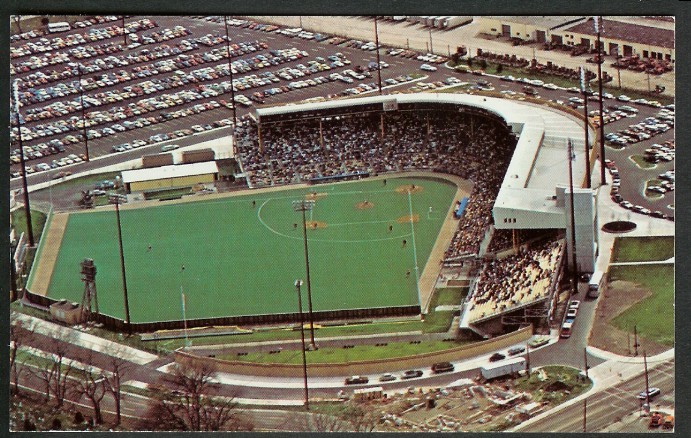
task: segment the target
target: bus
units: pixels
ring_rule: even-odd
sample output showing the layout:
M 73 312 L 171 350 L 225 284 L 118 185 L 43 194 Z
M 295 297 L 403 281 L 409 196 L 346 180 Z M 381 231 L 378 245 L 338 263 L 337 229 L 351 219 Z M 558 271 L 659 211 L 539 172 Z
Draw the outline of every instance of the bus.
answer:
M 560 336 L 562 338 L 568 338 L 571 336 L 572 328 L 574 321 L 575 320 L 567 319 L 563 324 L 561 329 Z
M 71 28 L 70 24 L 66 22 L 57 22 L 55 23 L 49 23 L 48 25 L 48 29 L 49 33 L 63 32 L 66 31 L 70 30 Z
M 599 296 L 599 292 L 604 280 L 604 272 L 596 270 L 592 275 L 589 281 L 588 288 L 587 296 L 591 298 L 596 298 Z

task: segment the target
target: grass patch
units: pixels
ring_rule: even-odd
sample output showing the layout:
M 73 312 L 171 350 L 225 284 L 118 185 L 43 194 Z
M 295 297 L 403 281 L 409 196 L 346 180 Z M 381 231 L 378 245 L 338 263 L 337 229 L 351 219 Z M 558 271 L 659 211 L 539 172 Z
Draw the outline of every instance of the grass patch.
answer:
M 628 332 L 636 324 L 638 335 L 661 344 L 670 346 L 674 345 L 674 264 L 663 264 L 661 265 L 613 266 L 610 270 L 609 275 L 610 281 L 621 280 L 636 283 L 641 287 L 649 289 L 653 295 L 637 303 L 612 320 L 613 325 Z
M 96 183 L 105 180 L 115 181 L 115 177 L 121 175 L 120 170 L 115 172 L 108 172 L 89 175 L 64 181 L 55 179 L 52 185 L 53 194 L 55 195 L 55 189 L 74 188 L 84 189 L 85 186 L 90 186 L 91 190 Z M 46 192 L 50 189 L 46 188 L 37 192 Z
M 430 307 L 434 306 L 435 307 L 441 305 L 459 305 L 467 294 L 469 289 L 468 287 L 448 287 L 446 288 L 441 288 L 437 289 L 435 293 L 430 302 Z
M 659 261 L 666 260 L 674 256 L 675 249 L 673 236 L 666 236 L 664 237 L 656 236 L 654 237 L 620 237 L 616 238 L 613 250 L 613 261 L 618 262 Z
M 658 179 L 651 179 L 646 182 L 646 184 L 644 192 L 645 196 L 652 199 L 658 199 L 663 197 L 664 195 L 660 193 L 647 191 L 649 190 L 646 189 L 651 186 L 658 186 L 662 181 Z
M 646 169 L 650 169 L 655 167 L 655 164 L 649 162 L 645 160 L 644 156 L 640 155 L 632 155 L 629 157 L 639 168 Z
M 47 214 L 37 210 L 31 209 L 31 222 L 35 240 L 37 243 L 40 239 L 47 219 Z M 25 209 L 23 208 L 19 208 L 10 214 L 12 221 L 12 225 L 18 238 L 22 233 L 27 233 L 27 225 Z
M 339 336 L 352 336 L 400 332 L 423 331 L 423 323 L 419 321 L 400 321 L 402 322 L 381 323 L 315 328 L 315 339 Z M 275 330 L 264 330 L 244 335 L 228 335 L 197 337 L 189 339 L 194 346 L 206 345 L 215 345 L 248 343 L 268 341 L 293 340 L 300 340 L 300 331 L 289 329 L 279 329 Z M 151 350 L 153 344 L 169 350 L 184 346 L 184 338 L 177 339 L 154 341 L 145 341 Z
M 455 342 L 433 341 L 414 344 L 403 342 L 389 343 L 385 346 L 362 345 L 347 349 L 322 347 L 315 351 L 307 351 L 307 361 L 312 364 L 323 363 L 347 363 L 368 360 L 380 360 L 410 356 L 424 353 L 440 351 L 465 345 L 471 342 Z M 216 356 L 221 359 L 260 363 L 302 364 L 301 350 L 284 350 L 280 354 L 250 353 L 244 357 L 233 354 Z
M 431 310 L 425 317 L 423 329 L 424 333 L 442 333 L 448 331 L 451 323 L 453 319 L 453 311 L 437 311 Z

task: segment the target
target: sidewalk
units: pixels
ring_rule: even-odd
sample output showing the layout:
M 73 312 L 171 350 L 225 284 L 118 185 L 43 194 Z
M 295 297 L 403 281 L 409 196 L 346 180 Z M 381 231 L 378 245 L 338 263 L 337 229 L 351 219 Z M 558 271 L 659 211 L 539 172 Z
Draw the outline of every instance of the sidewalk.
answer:
M 72 328 L 60 326 L 60 325 L 24 314 L 18 313 L 17 321 L 20 321 L 24 327 L 34 327 L 36 333 L 48 336 L 63 341 L 110 356 L 115 356 L 140 365 L 146 364 L 159 358 L 156 355 L 86 333 L 80 331 Z

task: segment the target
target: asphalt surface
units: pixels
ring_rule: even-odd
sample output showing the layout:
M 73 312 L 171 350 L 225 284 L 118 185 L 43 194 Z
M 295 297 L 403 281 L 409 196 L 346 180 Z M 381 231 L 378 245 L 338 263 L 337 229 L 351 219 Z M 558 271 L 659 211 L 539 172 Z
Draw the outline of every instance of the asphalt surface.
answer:
M 89 158 L 108 156 L 107 160 L 99 160 L 97 165 L 83 163 L 28 175 L 28 184 L 46 181 L 59 171 L 69 170 L 74 173 L 139 157 L 144 154 L 159 152 L 161 144 L 145 147 L 123 153 L 111 154 L 111 146 L 139 139 L 145 140 L 156 133 L 167 133 L 232 117 L 232 110 L 222 107 L 97 139 L 89 140 Z M 325 76 L 377 60 L 375 52 L 285 36 L 274 32 L 268 33 L 229 25 L 230 42 L 262 41 L 268 44 L 268 49 L 238 57 L 246 59 L 269 50 L 295 47 L 308 52 L 308 57 L 254 72 L 236 74 L 235 78 L 268 70 L 274 71 L 340 52 L 352 64 L 319 73 L 311 76 Z M 666 133 L 619 150 L 607 147 L 606 158 L 614 159 L 621 172 L 622 184 L 620 192 L 626 200 L 654 211 L 673 214 L 668 206 L 674 203 L 673 191 L 658 199 L 646 197 L 643 191 L 646 181 L 667 170 L 674 168 L 674 162 L 663 162 L 648 170 L 640 169 L 628 157 L 634 154 L 640 155 L 652 144 L 675 138 L 672 129 Z M 382 49 L 380 58 L 391 66 L 381 70 L 382 81 L 402 75 L 423 74 L 428 77 L 419 79 L 427 83 L 441 81 L 450 75 L 473 84 L 478 80 L 487 80 L 496 91 L 510 90 L 521 93 L 524 84 L 507 82 L 488 76 L 479 77 L 450 70 L 439 64 L 437 72 L 424 72 L 420 70 L 421 61 L 388 55 Z M 377 75 L 374 71 L 372 77 L 349 84 L 338 81 L 296 90 L 265 98 L 265 105 L 272 105 L 337 94 L 360 83 L 377 83 Z M 170 28 L 181 24 L 192 32 L 186 39 L 199 37 L 209 33 L 221 35 L 225 33 L 223 24 L 187 17 L 164 17 L 154 18 L 160 27 L 141 33 L 146 34 L 164 28 Z M 629 103 L 640 111 L 637 117 L 623 119 L 606 126 L 605 132 L 617 131 L 645 118 L 656 114 L 657 108 Z M 65 152 L 26 162 L 31 165 L 58 159 L 70 154 L 82 154 L 86 152 L 84 142 L 66 145 Z M 561 90 L 538 89 L 541 98 L 567 102 L 574 94 Z M 85 95 L 113 90 L 144 81 L 144 79 L 93 90 Z M 177 138 L 166 142 L 187 145 L 197 142 L 202 136 Z M 249 96 L 254 92 L 277 86 L 286 85 L 288 81 L 282 80 L 278 83 L 236 93 Z M 189 106 L 221 99 L 230 101 L 230 93 L 191 102 Z M 60 134 L 24 142 L 25 146 L 44 143 L 67 134 Z M 204 138 L 220 138 L 228 135 L 229 128 L 205 133 Z M 102 111 L 140 100 L 136 98 L 98 107 Z M 182 69 L 187 72 L 202 67 L 222 65 L 227 61 L 222 60 Z M 408 83 L 386 87 L 386 92 L 409 89 L 413 84 Z M 224 44 L 210 48 L 200 45 L 198 49 L 185 53 L 189 55 L 217 48 L 224 49 Z M 153 111 L 142 115 L 147 117 L 181 108 L 183 106 Z M 237 116 L 241 117 L 249 112 L 249 108 L 237 104 Z M 149 98 L 183 89 L 183 87 L 142 96 Z M 11 189 L 20 187 L 20 178 L 11 180 Z M 622 103 L 611 100 L 605 100 L 606 107 Z M 216 83 L 230 78 L 222 77 L 207 83 Z M 166 41 L 171 46 L 182 38 Z M 19 165 L 11 165 L 11 172 L 18 170 Z M 28 123 L 27 128 L 44 121 Z M 598 108 L 591 102 L 588 110 Z M 594 178 L 593 184 L 599 184 L 599 178 Z M 40 105 L 53 103 L 57 100 L 51 100 Z M 93 27 L 106 27 L 109 23 Z M 126 50 L 120 54 L 128 54 L 131 50 Z M 158 76 L 170 76 L 169 72 Z M 132 51 L 138 52 L 143 46 Z M 71 82 L 72 78 L 61 82 Z M 74 99 L 73 95 L 64 99 Z
M 628 415 L 639 410 L 640 404 L 637 394 L 645 389 L 645 375 L 641 374 L 587 398 L 586 415 L 586 432 L 592 432 L 601 430 Z M 552 416 L 548 416 L 543 419 L 523 428 L 521 432 L 583 432 L 583 403 L 575 403 Z M 661 394 L 651 401 L 651 409 L 674 407 L 674 361 L 670 361 L 649 371 L 649 386 L 661 388 Z

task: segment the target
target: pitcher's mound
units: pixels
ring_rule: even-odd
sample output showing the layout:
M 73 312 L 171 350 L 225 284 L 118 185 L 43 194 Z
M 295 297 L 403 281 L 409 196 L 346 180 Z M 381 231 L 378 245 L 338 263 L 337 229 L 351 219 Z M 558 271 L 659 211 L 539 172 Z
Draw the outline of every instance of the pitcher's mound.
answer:
M 305 195 L 305 199 L 309 201 L 314 201 L 323 198 L 327 196 L 327 193 L 322 193 L 312 192 Z
M 411 221 L 411 216 L 409 215 L 405 215 L 407 216 L 402 216 L 396 219 L 396 222 L 400 224 L 410 223 Z M 416 224 L 419 220 L 419 214 L 414 214 L 412 217 L 412 222 Z
M 306 227 L 308 230 L 311 229 L 319 229 L 327 227 L 327 223 L 320 221 L 306 221 Z
M 394 190 L 398 193 L 403 194 L 407 194 L 408 192 L 413 193 L 418 193 L 422 191 L 423 187 L 419 185 L 415 184 L 411 184 L 413 185 L 401 185 L 399 186 Z
M 364 202 L 359 202 L 355 204 L 355 208 L 362 210 L 370 209 L 374 207 L 374 205 L 372 202 L 368 201 L 362 201 Z

